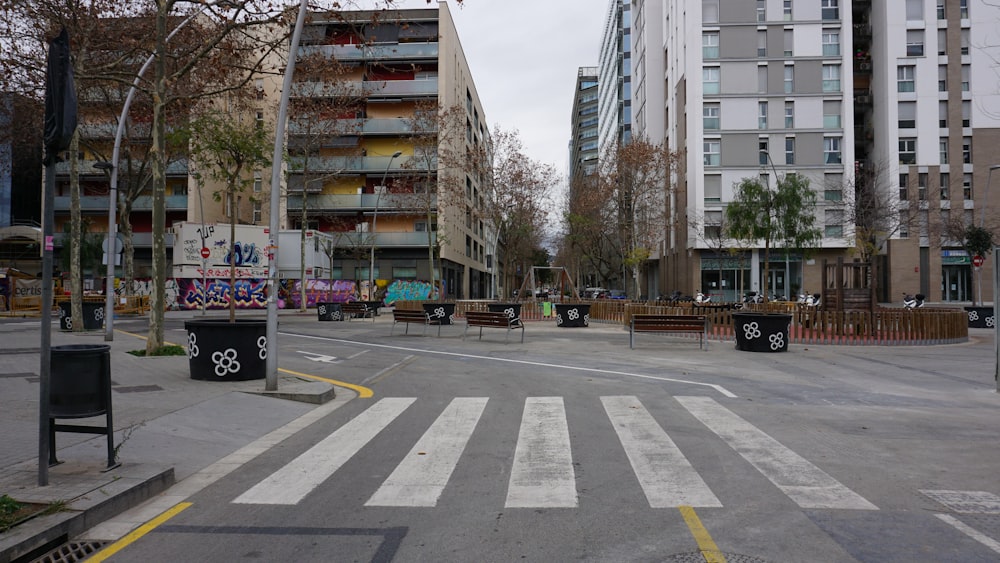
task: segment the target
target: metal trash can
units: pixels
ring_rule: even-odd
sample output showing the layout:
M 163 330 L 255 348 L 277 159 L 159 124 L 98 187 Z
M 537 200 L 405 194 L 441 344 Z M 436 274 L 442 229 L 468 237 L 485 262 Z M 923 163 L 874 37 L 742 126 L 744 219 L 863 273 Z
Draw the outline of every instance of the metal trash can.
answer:
M 67 432 L 105 434 L 108 442 L 108 469 L 116 466 L 114 455 L 110 368 L 110 346 L 97 344 L 75 344 L 50 347 L 49 426 L 49 465 L 57 465 L 55 431 Z M 87 418 L 106 415 L 106 426 L 55 425 L 55 419 Z

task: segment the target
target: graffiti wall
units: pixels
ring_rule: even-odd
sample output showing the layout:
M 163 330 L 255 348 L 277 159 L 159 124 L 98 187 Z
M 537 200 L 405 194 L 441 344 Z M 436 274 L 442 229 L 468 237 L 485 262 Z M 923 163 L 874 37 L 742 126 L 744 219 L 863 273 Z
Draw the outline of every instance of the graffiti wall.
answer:
M 356 299 L 358 287 L 353 280 L 334 280 L 332 285 L 329 280 L 310 279 L 306 282 L 306 307 L 311 308 L 316 307 L 318 302 L 341 303 L 351 300 Z M 279 308 L 299 308 L 301 304 L 301 280 L 282 280 L 282 286 L 278 304 Z
M 387 289 L 384 302 L 388 306 L 400 300 L 425 300 L 430 299 L 431 291 L 431 285 L 428 281 L 412 280 L 394 280 Z
M 236 280 L 235 291 L 231 291 L 229 279 L 214 279 L 208 280 L 207 286 L 203 292 L 202 280 L 198 279 L 176 279 L 179 296 L 177 302 L 180 308 L 188 310 L 201 310 L 201 298 L 203 294 L 207 294 L 206 309 L 228 309 L 230 296 L 235 294 L 236 305 L 237 309 L 265 309 L 267 305 L 266 300 L 266 279 Z
M 147 296 L 151 295 L 152 289 L 152 280 L 147 278 L 145 279 L 133 279 L 129 287 L 124 280 L 116 278 L 115 294 L 120 295 L 134 295 Z M 177 280 L 169 278 L 165 280 L 165 295 L 164 300 L 170 308 L 176 308 L 176 305 L 179 301 L 179 292 Z

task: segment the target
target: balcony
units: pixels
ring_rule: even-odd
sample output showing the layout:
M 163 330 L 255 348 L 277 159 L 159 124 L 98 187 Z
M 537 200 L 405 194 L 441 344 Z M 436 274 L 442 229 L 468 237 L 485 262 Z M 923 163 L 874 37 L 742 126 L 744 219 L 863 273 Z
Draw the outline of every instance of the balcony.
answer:
M 302 56 L 320 55 L 333 58 L 339 61 L 376 61 L 399 60 L 438 60 L 439 46 L 437 42 L 429 42 L 427 43 L 408 43 L 384 45 L 310 45 L 300 47 L 299 51 Z
M 354 83 L 334 85 L 318 82 L 302 82 L 293 84 L 290 95 L 294 97 L 336 97 L 347 96 L 365 98 L 391 97 L 395 98 L 414 97 L 433 97 L 437 95 L 438 85 L 436 80 L 392 80 L 388 81 L 367 81 L 360 83 Z
M 414 133 L 414 124 L 412 119 L 402 118 L 369 118 L 367 119 L 316 120 L 307 125 L 292 118 L 288 124 L 288 132 L 290 136 L 307 135 L 340 135 L 349 136 L 362 134 L 367 135 L 392 135 L 397 136 L 410 135 Z M 433 133 L 437 128 L 435 123 L 430 123 L 425 127 L 421 127 L 419 133 Z
M 109 196 L 80 196 L 80 208 L 82 212 L 93 212 L 98 211 L 107 212 L 109 204 Z M 187 211 L 188 196 L 184 195 L 165 196 L 165 204 L 167 212 L 180 211 Z M 152 196 L 138 196 L 132 206 L 133 212 L 152 212 Z M 53 211 L 60 212 L 70 212 L 70 196 L 55 196 Z
M 394 159 L 390 156 L 369 157 L 365 156 L 335 156 L 331 157 L 309 157 L 309 172 L 338 173 L 383 173 L 387 170 L 393 172 L 421 170 L 426 170 L 427 159 L 408 156 L 398 157 Z M 289 174 L 301 173 L 305 167 L 305 157 L 290 157 L 288 165 Z M 437 169 L 437 157 L 431 159 L 430 165 L 433 170 Z
M 92 160 L 78 160 L 78 171 L 81 176 L 106 176 L 103 171 L 94 168 L 94 164 L 104 161 Z M 187 159 L 179 159 L 168 163 L 166 170 L 167 176 L 187 176 L 188 172 L 188 164 Z M 57 176 L 69 176 L 69 161 L 64 161 L 56 163 L 55 170 Z
M 132 237 L 133 248 L 152 248 L 152 233 L 148 232 L 136 232 Z M 68 245 L 67 240 L 70 236 L 66 233 L 54 233 L 53 239 L 56 246 L 64 248 Z M 174 245 L 174 234 L 168 230 L 164 235 L 164 246 L 171 249 Z M 92 235 L 97 235 L 102 239 L 107 238 L 107 232 L 91 232 Z
M 379 212 L 406 211 L 418 211 L 426 209 L 427 203 L 427 195 L 417 194 L 385 194 L 380 197 L 376 194 L 343 194 L 339 195 L 307 195 L 307 210 L 346 211 L 356 211 L 375 210 L 377 201 Z M 293 214 L 302 209 L 302 195 L 288 195 L 287 200 L 288 213 Z M 437 209 L 437 195 L 431 195 L 430 204 L 433 209 Z
M 362 247 L 367 248 L 371 246 L 373 238 L 377 248 L 398 247 L 427 248 L 428 239 L 427 232 L 411 232 L 376 232 L 373 237 L 371 233 L 357 232 L 333 233 L 335 244 L 339 247 Z M 435 245 L 437 241 L 436 233 L 432 233 L 432 240 Z

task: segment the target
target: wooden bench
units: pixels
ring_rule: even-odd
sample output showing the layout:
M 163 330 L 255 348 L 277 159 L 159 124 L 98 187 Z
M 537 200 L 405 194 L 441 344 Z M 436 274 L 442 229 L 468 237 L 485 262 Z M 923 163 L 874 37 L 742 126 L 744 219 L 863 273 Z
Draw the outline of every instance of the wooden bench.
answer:
M 481 341 L 483 328 L 502 328 L 507 330 L 505 342 L 509 342 L 509 334 L 511 330 L 518 328 L 522 329 L 521 340 L 523 344 L 524 334 L 524 326 L 520 319 L 510 317 L 504 312 L 482 312 L 468 311 L 465 313 L 466 323 L 466 328 L 463 337 L 463 341 L 468 331 L 469 327 L 479 327 L 479 337 Z
M 349 322 L 353 318 L 361 318 L 370 317 L 374 323 L 375 309 L 369 307 L 366 303 L 360 302 L 346 302 L 342 304 L 342 310 Z
M 705 315 L 676 315 L 654 314 L 637 314 L 632 316 L 630 326 L 630 348 L 634 348 L 634 336 L 636 332 L 685 333 L 697 333 L 699 337 L 699 349 L 707 339 L 710 323 Z
M 426 327 L 429 325 L 438 325 L 438 336 L 440 336 L 441 324 L 440 319 L 433 318 L 426 312 L 422 310 L 409 310 L 393 309 L 393 324 L 389 335 L 391 336 L 395 326 L 398 323 L 406 323 L 406 329 L 404 334 L 408 334 L 408 328 L 410 323 L 418 323 L 424 325 L 424 334 L 426 334 Z

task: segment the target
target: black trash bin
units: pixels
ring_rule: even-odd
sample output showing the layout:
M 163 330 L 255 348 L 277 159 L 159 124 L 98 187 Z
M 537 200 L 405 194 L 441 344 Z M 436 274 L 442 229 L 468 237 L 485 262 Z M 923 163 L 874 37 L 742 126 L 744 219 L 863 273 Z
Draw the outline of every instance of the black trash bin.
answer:
M 55 435 L 56 431 L 65 432 L 103 434 L 107 435 L 108 455 L 108 469 L 115 467 L 113 436 L 113 422 L 111 402 L 110 346 L 97 344 L 75 344 L 50 347 L 49 423 L 49 465 L 57 465 Z M 87 426 L 55 424 L 56 419 L 90 418 L 105 414 L 106 426 Z
M 318 302 L 317 307 L 318 321 L 343 321 L 344 317 L 340 303 L 322 302 Z
M 103 326 L 105 315 L 105 302 L 85 301 L 82 303 L 83 311 L 83 326 L 84 330 L 100 330 Z M 61 301 L 58 303 L 60 309 L 59 314 L 60 330 L 65 331 L 72 331 L 75 320 L 71 316 L 72 314 L 71 301 Z

